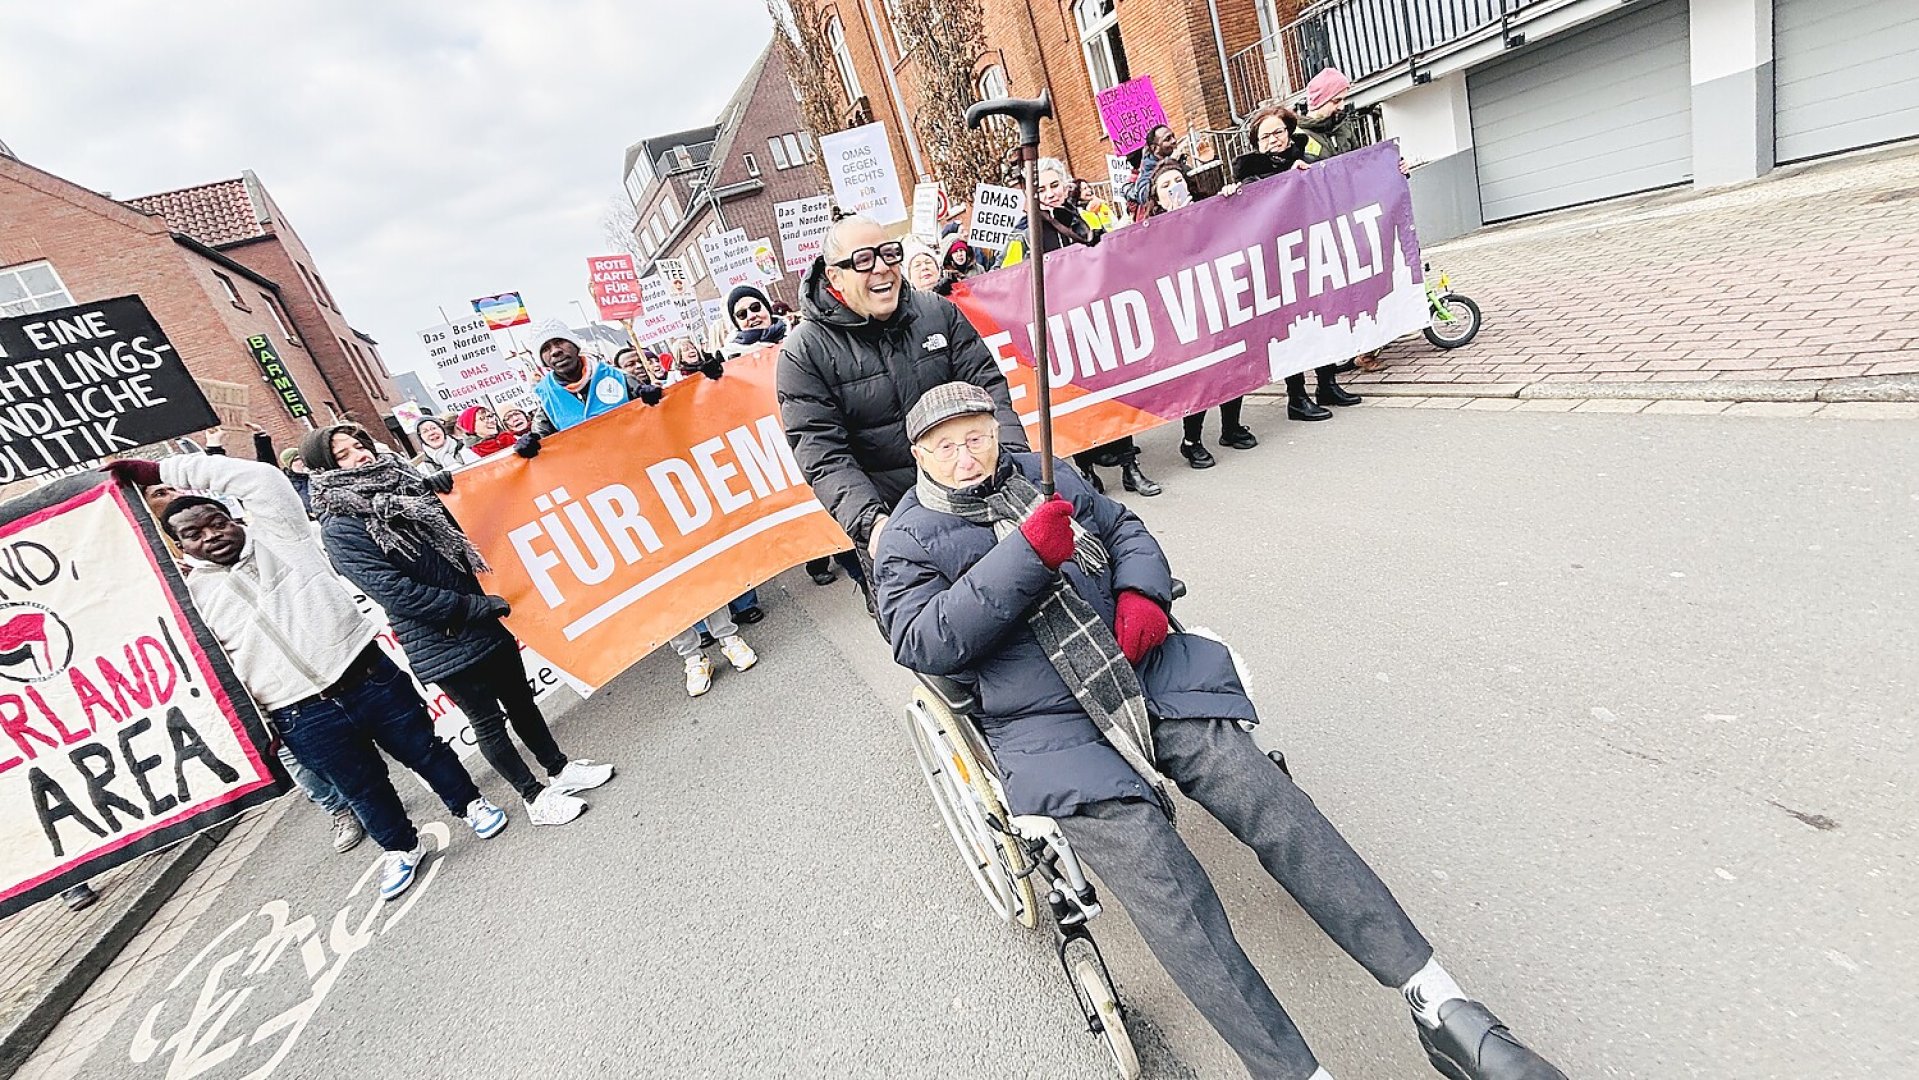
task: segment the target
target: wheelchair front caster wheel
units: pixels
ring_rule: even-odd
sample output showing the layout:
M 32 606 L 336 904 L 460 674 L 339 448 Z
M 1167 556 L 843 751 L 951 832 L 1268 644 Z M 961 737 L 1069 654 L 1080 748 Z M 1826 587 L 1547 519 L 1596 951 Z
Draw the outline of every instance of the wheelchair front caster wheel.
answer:
M 1102 1037 L 1121 1080 L 1135 1080 L 1140 1074 L 1140 1064 L 1125 1024 L 1114 992 L 1100 964 L 1091 957 L 1081 957 L 1073 964 L 1073 973 L 1089 1023 Z
M 1289 765 L 1283 753 L 1277 750 L 1268 751 L 1268 757 L 1289 779 L 1292 775 Z

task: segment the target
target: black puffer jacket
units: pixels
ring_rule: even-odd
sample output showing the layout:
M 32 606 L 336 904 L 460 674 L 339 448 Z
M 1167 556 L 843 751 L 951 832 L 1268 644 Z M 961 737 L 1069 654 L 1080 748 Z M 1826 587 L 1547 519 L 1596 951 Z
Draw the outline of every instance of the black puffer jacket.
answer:
M 335 568 L 385 611 L 415 676 L 423 683 L 434 682 L 475 664 L 497 648 L 513 643 L 513 636 L 490 611 L 492 604 L 475 575 L 423 545 L 411 559 L 381 550 L 358 517 L 328 515 L 320 522 L 323 544 Z
M 1002 443 L 1024 449 L 1028 441 L 1010 401 L 1008 386 L 989 349 L 959 309 L 944 298 L 903 286 L 898 311 L 884 323 L 854 313 L 827 289 L 824 259 L 817 259 L 808 275 L 800 298 L 805 320 L 786 337 L 777 366 L 777 391 L 784 427 L 803 473 L 828 510 L 857 543 L 865 544 L 876 517 L 889 512 L 915 481 L 916 469 L 905 432 L 905 414 L 929 388 L 948 382 L 966 381 L 986 388 L 997 401 Z

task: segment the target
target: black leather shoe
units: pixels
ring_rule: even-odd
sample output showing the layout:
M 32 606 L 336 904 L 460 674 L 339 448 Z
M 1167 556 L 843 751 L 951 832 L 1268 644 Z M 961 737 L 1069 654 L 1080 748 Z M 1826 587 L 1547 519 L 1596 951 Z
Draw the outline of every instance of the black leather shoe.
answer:
M 824 570 L 810 575 L 812 582 L 817 586 L 824 586 L 832 584 L 836 579 L 836 575 L 830 570 Z
M 1309 397 L 1302 393 L 1288 397 L 1288 419 L 1303 421 L 1320 421 L 1329 419 L 1333 416 L 1330 410 L 1317 404 Z
M 1414 1023 L 1421 1042 L 1437 1072 L 1451 1080 L 1568 1080 L 1565 1074 L 1523 1044 L 1482 1004 L 1464 999 L 1444 1003 L 1440 1009 L 1441 1026 L 1433 1031 L 1415 1019 Z
M 1352 394 L 1341 387 L 1331 378 L 1320 380 L 1317 389 L 1317 401 L 1319 405 L 1350 406 L 1359 404 L 1364 400 L 1360 395 Z
M 1180 452 L 1194 470 L 1201 470 L 1211 468 L 1217 463 L 1215 458 L 1210 453 L 1201 443 L 1181 441 Z
M 1080 471 L 1092 489 L 1097 493 L 1105 493 L 1105 486 L 1098 474 L 1097 469 L 1087 466 Z
M 763 620 L 765 616 L 764 610 L 756 605 L 747 608 L 733 614 L 732 618 L 735 623 L 742 626 L 756 624 Z
M 1255 448 L 1258 444 L 1258 440 L 1250 430 L 1244 427 L 1240 427 L 1222 432 L 1219 444 L 1223 446 L 1237 450 L 1249 450 Z
M 1139 494 L 1145 498 L 1160 495 L 1163 489 L 1159 484 L 1145 475 L 1135 459 L 1121 465 L 1122 484 L 1125 490 Z

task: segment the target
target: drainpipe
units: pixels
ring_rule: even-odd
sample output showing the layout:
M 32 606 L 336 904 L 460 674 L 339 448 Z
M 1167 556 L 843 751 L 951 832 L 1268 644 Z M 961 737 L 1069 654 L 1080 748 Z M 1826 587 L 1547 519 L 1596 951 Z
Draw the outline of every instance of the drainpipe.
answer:
M 1207 0 L 1207 6 L 1222 72 L 1222 77 L 1232 120 L 1236 124 L 1241 120 L 1240 111 L 1237 105 L 1228 63 L 1228 55 L 1224 44 L 1217 4 L 1217 0 Z
M 882 63 L 882 72 L 894 107 L 903 127 L 909 153 L 917 180 L 928 176 L 911 120 L 906 110 L 896 79 L 891 55 L 886 45 L 870 0 L 861 0 L 861 5 L 866 17 L 867 29 Z

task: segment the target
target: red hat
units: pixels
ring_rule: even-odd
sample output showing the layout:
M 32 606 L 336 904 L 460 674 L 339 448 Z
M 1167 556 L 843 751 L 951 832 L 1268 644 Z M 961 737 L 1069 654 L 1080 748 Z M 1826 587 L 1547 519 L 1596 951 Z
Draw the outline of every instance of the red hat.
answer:
M 1327 67 L 1312 78 L 1307 85 L 1307 102 L 1309 110 L 1317 110 L 1327 102 L 1347 92 L 1352 85 L 1351 80 L 1335 68 Z
M 477 417 L 482 410 L 482 406 L 474 405 L 463 410 L 458 417 L 457 424 L 461 431 L 469 435 L 476 434 Z

